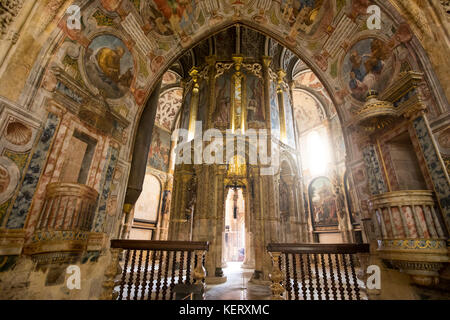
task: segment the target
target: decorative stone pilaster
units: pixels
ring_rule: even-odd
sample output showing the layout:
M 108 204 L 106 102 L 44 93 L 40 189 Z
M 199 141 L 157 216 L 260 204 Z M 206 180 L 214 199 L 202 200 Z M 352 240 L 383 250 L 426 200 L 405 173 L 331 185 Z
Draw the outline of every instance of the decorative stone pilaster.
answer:
M 410 115 L 410 120 L 423 155 L 430 176 L 433 183 L 434 190 L 446 225 L 447 235 L 450 233 L 450 179 L 446 167 L 436 143 L 426 116 L 423 112 L 421 112 Z
M 365 163 L 369 181 L 370 193 L 374 195 L 386 192 L 388 191 L 383 177 L 382 169 L 375 146 L 369 143 L 363 150 L 363 155 Z

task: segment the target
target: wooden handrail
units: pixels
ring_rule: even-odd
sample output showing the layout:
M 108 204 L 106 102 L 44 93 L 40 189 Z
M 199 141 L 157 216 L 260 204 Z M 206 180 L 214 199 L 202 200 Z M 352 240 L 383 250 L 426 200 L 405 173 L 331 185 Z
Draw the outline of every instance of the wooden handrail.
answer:
M 310 243 L 300 244 L 271 243 L 266 247 L 269 252 L 296 253 L 302 253 L 306 254 L 310 253 L 314 254 L 315 253 L 343 254 L 364 253 L 370 253 L 370 244 L 320 244 Z
M 205 242 L 179 241 L 158 241 L 136 240 L 111 240 L 111 248 L 131 249 L 140 250 L 153 250 L 176 251 L 188 251 L 203 250 L 208 251 L 209 247 L 209 242 Z
M 176 285 L 190 286 L 195 287 L 200 293 L 200 298 L 204 298 L 204 291 L 206 272 L 204 267 L 205 255 L 209 248 L 209 242 L 173 241 L 120 240 L 111 240 L 111 263 L 105 273 L 106 279 L 103 284 L 104 290 L 102 294 L 102 299 L 151 300 L 171 300 L 175 298 Z M 116 282 L 116 275 L 121 274 L 121 280 Z
M 298 300 L 338 300 L 361 300 L 361 295 L 356 272 L 356 260 L 370 253 L 370 244 L 328 244 L 306 243 L 270 243 L 266 248 L 272 259 L 272 270 L 269 276 L 272 282 L 271 288 L 272 294 L 272 299 L 277 300 L 289 299 Z

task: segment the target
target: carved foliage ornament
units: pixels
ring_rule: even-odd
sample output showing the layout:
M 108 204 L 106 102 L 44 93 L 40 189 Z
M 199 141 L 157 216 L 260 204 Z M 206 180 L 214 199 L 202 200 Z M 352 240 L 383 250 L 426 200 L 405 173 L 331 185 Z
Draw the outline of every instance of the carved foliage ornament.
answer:
M 12 23 L 22 7 L 23 3 L 23 0 L 0 0 L 0 39 L 1 39 L 7 34 L 8 28 Z

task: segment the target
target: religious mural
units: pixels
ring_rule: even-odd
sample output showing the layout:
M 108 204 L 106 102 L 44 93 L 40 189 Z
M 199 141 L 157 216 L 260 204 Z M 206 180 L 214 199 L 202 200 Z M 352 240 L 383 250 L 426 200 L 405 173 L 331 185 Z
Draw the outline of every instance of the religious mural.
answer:
M 231 78 L 229 73 L 226 73 L 216 79 L 215 93 L 216 101 L 216 105 L 215 110 L 213 114 L 213 119 L 214 125 L 220 128 L 227 128 L 229 125 L 229 121 L 231 106 Z
M 152 140 L 148 157 L 148 165 L 158 170 L 162 171 L 167 172 L 169 167 L 169 161 L 171 142 L 171 137 L 170 133 L 156 126 L 155 126 L 153 131 Z
M 394 65 L 394 57 L 390 48 L 382 40 L 375 38 L 369 38 L 359 41 L 349 50 L 344 59 L 342 70 L 343 74 L 343 78 L 354 98 L 362 102 L 366 100 L 366 96 L 369 90 L 374 90 L 380 93 L 388 86 L 393 75 Z
M 270 107 L 271 121 L 271 125 L 272 135 L 277 138 L 279 139 L 280 137 L 280 126 L 279 111 L 277 97 L 278 99 L 277 90 L 277 85 L 276 83 L 272 81 L 270 85 Z
M 91 83 L 100 90 L 101 94 L 110 99 L 117 99 L 123 97 L 129 89 L 133 79 L 134 73 L 134 64 L 132 55 L 121 39 L 111 35 L 100 35 L 91 42 L 85 54 L 85 64 L 87 76 Z
M 169 21 L 163 13 L 162 10 L 161 12 L 153 1 L 148 1 L 146 6 L 144 5 L 141 13 L 143 18 L 149 25 L 152 31 L 159 35 L 164 36 L 172 36 L 174 33 L 172 29 L 171 25 Z
M 300 35 L 313 36 L 317 34 L 322 34 L 327 26 L 331 23 L 334 13 L 332 0 L 281 0 L 281 13 L 284 21 L 288 22 L 290 29 L 287 40 L 294 41 L 300 33 Z
M 247 111 L 248 127 L 251 128 L 257 129 L 261 128 L 265 126 L 264 102 L 263 97 L 264 97 L 263 84 L 263 80 L 255 76 L 251 75 L 247 75 L 246 79 L 247 91 Z
M 184 98 L 182 109 L 181 119 L 181 123 L 180 128 L 182 128 L 187 130 L 189 126 L 189 118 L 190 106 L 192 94 L 192 90 L 189 90 Z
M 295 139 L 294 124 L 292 106 L 290 97 L 289 92 L 284 92 L 283 96 L 284 96 L 285 117 L 286 125 L 286 132 L 287 144 L 292 147 L 295 148 Z
M 334 226 L 338 225 L 338 221 L 335 198 L 333 192 L 333 187 L 329 179 L 325 177 L 319 177 L 311 182 L 309 189 L 309 197 L 311 206 L 311 210 L 314 226 Z
M 200 82 L 199 95 L 198 112 L 197 117 L 197 121 L 201 121 L 202 123 L 202 128 L 205 129 L 206 125 L 207 117 L 208 115 L 210 94 L 209 90 L 209 86 L 207 81 L 202 81 Z
M 194 30 L 193 28 L 193 24 L 195 21 L 195 13 L 197 5 L 197 1 L 193 0 L 184 0 L 180 1 L 166 0 L 153 0 L 154 4 L 156 4 L 158 10 L 162 15 L 166 19 L 164 20 L 169 22 L 171 29 L 183 37 L 190 33 Z M 158 25 L 158 29 L 164 30 L 165 25 L 163 24 Z

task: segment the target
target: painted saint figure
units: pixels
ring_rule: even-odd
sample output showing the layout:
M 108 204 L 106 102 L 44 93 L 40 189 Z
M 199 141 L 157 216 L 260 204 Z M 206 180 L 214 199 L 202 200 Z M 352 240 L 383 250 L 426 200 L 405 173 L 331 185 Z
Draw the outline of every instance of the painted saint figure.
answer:
M 375 89 L 385 65 L 385 61 L 388 57 L 389 51 L 384 43 L 378 39 L 374 39 L 370 45 L 370 53 L 365 53 L 361 54 L 358 50 L 353 50 L 350 54 L 349 60 L 351 64 L 350 77 L 349 86 L 354 96 L 362 100 L 366 97 L 363 96 L 369 91 L 367 90 Z

